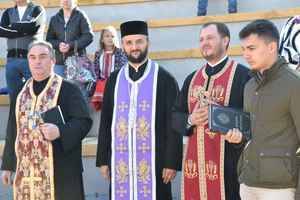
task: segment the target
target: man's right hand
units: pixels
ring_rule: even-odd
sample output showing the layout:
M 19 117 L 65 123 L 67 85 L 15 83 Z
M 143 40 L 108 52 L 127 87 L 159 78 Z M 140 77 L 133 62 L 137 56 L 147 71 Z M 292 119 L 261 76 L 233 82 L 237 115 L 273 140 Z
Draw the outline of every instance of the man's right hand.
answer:
M 190 116 L 190 121 L 192 124 L 190 125 L 203 126 L 208 123 L 208 105 L 206 106 L 201 106 L 200 108 L 196 108 L 192 113 Z
M 100 167 L 100 172 L 103 177 L 107 180 L 109 181 L 110 179 L 110 173 L 108 165 L 104 165 Z
M 1 176 L 3 185 L 9 186 L 7 185 L 12 185 L 12 172 L 10 171 L 5 170 L 3 171 Z

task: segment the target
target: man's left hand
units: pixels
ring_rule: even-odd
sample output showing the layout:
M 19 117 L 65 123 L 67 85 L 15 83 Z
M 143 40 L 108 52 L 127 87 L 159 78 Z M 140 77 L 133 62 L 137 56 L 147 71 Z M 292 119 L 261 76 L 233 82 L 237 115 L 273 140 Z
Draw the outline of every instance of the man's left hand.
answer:
M 58 128 L 55 124 L 49 123 L 45 123 L 40 125 L 40 130 L 46 140 L 51 141 L 52 141 L 60 137 L 60 133 Z
M 176 174 L 176 170 L 172 169 L 164 168 L 162 174 L 163 181 L 166 185 L 167 184 L 175 178 Z
M 234 143 L 238 144 L 238 143 L 242 142 L 242 140 L 243 134 L 241 133 L 239 129 L 235 128 L 234 128 L 230 130 L 229 130 L 225 136 L 225 140 L 226 140 L 230 143 Z

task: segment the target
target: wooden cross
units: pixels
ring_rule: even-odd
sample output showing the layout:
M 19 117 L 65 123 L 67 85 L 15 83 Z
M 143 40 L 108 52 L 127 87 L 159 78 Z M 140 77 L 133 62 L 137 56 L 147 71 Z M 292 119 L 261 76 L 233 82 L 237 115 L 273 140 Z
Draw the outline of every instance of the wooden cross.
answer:
M 152 148 L 150 148 L 150 147 L 145 144 L 147 143 L 142 143 L 142 146 L 139 146 L 138 149 L 139 150 L 143 151 L 141 152 L 144 153 Z
M 122 112 L 124 112 L 126 108 L 127 109 L 128 109 L 128 105 L 124 102 L 120 102 L 122 103 L 119 105 L 118 104 L 118 109 Z
M 146 111 L 148 107 L 149 109 L 150 106 L 147 102 L 146 100 L 143 100 L 141 104 L 139 104 L 139 108 L 143 109 L 142 110 L 142 111 Z
M 121 186 L 119 187 L 121 188 L 116 191 L 120 198 L 121 197 L 125 197 L 123 196 L 127 193 L 127 189 L 126 191 L 123 186 Z

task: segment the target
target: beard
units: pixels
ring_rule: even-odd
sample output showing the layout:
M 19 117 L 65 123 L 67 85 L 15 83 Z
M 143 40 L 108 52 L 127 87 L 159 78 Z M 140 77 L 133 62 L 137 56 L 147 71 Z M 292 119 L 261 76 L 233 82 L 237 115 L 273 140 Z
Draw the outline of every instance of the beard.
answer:
M 209 52 L 205 51 L 202 51 L 201 54 L 205 60 L 210 61 L 220 58 L 221 58 L 221 56 L 227 51 L 224 49 L 222 49 L 222 46 L 219 46 L 213 50 L 207 51 Z
M 137 50 L 141 53 L 137 56 L 139 57 L 135 57 L 131 55 L 132 54 L 126 52 L 126 56 L 127 56 L 129 62 L 136 64 L 143 62 L 146 58 L 148 53 L 148 48 L 144 48 L 146 49 L 144 51 L 140 50 Z

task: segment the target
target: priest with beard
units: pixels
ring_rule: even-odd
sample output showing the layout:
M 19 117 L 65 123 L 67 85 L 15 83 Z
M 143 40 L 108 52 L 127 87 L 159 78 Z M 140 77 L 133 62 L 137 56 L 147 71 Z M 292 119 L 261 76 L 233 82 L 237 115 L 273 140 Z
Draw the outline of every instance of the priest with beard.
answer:
M 101 117 L 96 162 L 96 166 L 100 167 L 100 172 L 110 183 L 111 188 L 110 197 L 113 200 L 123 199 L 128 200 L 145 199 L 172 200 L 171 187 L 171 182 L 174 178 L 177 170 L 181 169 L 182 149 L 182 137 L 171 129 L 171 111 L 173 103 L 179 91 L 177 82 L 169 73 L 155 62 L 148 58 L 148 48 L 149 44 L 147 23 L 143 21 L 129 21 L 124 23 L 120 26 L 123 48 L 128 58 L 128 64 L 117 71 L 113 72 L 107 82 L 104 94 L 103 108 Z
M 84 200 L 84 193 L 82 175 L 83 168 L 81 157 L 81 141 L 86 136 L 92 125 L 92 121 L 89 115 L 87 105 L 78 87 L 52 72 L 55 62 L 55 55 L 51 44 L 44 41 L 36 41 L 29 45 L 28 52 L 29 67 L 33 77 L 25 83 L 22 89 L 20 88 L 18 96 L 11 97 L 11 102 L 2 166 L 1 165 L 3 185 L 8 185 L 12 184 L 12 174 L 15 170 L 15 174 L 13 183 L 14 199 L 27 199 Z
M 237 163 L 245 141 L 240 132 L 236 129 L 232 129 L 227 133 L 211 132 L 208 127 L 208 108 L 211 103 L 230 107 L 243 110 L 243 93 L 246 82 L 249 80 L 248 69 L 227 56 L 227 52 L 230 40 L 230 33 L 228 28 L 224 23 L 212 22 L 203 25 L 200 31 L 200 51 L 206 63 L 197 70 L 188 75 L 179 94 L 173 109 L 173 129 L 179 133 L 187 136 L 187 143 L 184 151 L 181 199 L 186 200 L 196 199 L 199 200 L 240 200 L 239 191 L 239 185 L 237 173 Z

